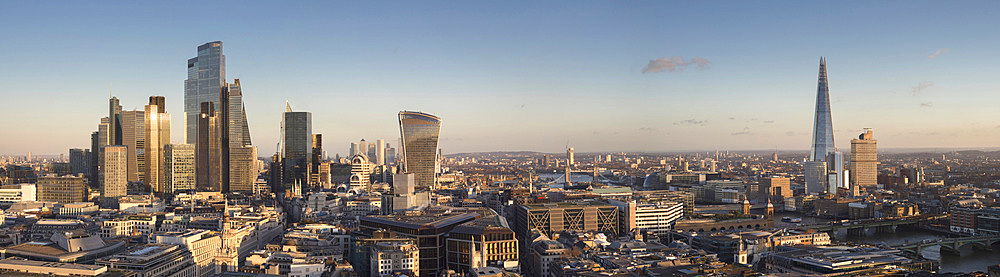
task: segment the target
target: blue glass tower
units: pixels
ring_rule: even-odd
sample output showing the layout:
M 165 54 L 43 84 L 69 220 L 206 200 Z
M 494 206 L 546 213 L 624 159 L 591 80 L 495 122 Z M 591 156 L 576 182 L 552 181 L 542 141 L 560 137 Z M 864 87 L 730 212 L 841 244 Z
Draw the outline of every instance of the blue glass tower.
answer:
M 834 140 L 831 111 L 829 98 L 829 91 L 825 58 L 821 58 L 820 65 L 814 122 L 814 127 L 811 147 L 808 160 L 804 165 L 804 171 L 806 179 L 806 191 L 811 194 L 836 193 L 836 185 L 842 182 L 841 175 L 843 171 L 842 158 L 838 160 Z
M 835 151 L 834 138 L 831 113 L 829 91 L 825 61 L 825 58 L 821 58 L 820 63 L 818 85 L 812 142 L 809 161 L 826 161 L 828 156 Z

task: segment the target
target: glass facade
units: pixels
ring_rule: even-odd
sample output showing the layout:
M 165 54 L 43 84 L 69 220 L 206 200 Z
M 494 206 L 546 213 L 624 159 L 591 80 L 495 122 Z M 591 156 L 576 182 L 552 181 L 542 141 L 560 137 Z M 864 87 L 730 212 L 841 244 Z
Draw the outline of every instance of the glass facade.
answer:
M 311 113 L 307 112 L 284 112 L 282 143 L 283 167 L 284 171 L 283 184 L 291 184 L 297 182 L 308 183 L 309 166 L 311 163 L 312 141 L 311 118 Z
M 188 60 L 187 66 L 188 72 L 185 82 L 184 110 L 185 114 L 185 141 L 189 144 L 197 144 L 198 136 L 198 119 L 201 102 L 212 102 L 217 107 L 219 106 L 221 89 L 225 84 L 225 57 L 222 53 L 222 41 L 216 41 L 204 44 L 198 47 L 198 56 Z
M 436 176 L 435 172 L 438 160 L 437 153 L 440 130 L 440 118 L 429 114 L 417 112 L 403 111 L 399 113 L 400 126 L 404 159 L 404 167 L 405 173 L 411 173 L 415 175 L 416 185 L 417 188 L 428 188 L 432 189 L 436 184 Z

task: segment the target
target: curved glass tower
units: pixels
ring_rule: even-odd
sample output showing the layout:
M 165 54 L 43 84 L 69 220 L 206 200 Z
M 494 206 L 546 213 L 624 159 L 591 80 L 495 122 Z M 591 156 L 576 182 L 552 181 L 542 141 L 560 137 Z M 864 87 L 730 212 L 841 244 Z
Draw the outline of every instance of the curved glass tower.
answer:
M 410 173 L 415 174 L 416 188 L 429 189 L 433 190 L 436 184 L 436 169 L 438 160 L 437 152 L 441 121 L 439 117 L 425 113 L 409 111 L 401 111 L 399 114 L 400 128 L 402 139 L 402 145 L 404 160 L 403 168 L 405 173 Z

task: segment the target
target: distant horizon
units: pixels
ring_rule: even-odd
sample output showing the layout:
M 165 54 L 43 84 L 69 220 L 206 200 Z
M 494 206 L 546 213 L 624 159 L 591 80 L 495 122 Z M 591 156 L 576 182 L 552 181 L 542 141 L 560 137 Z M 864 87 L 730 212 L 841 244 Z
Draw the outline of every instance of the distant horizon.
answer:
M 91 134 L 107 111 L 109 88 L 126 110 L 141 108 L 151 94 L 166 96 L 166 111 L 172 115 L 172 143 L 184 139 L 184 88 L 187 60 L 197 55 L 197 47 L 209 41 L 223 41 L 227 81 L 240 79 L 252 141 L 262 156 L 274 152 L 286 99 L 296 111 L 312 111 L 314 133 L 322 133 L 329 155 L 348 153 L 350 141 L 383 138 L 395 148 L 399 133 L 397 112 L 417 109 L 442 118 L 440 146 L 449 154 L 524 148 L 556 153 L 567 145 L 589 152 L 626 148 L 652 153 L 670 149 L 715 149 L 718 144 L 733 149 L 809 148 L 813 119 L 820 57 L 826 57 L 835 144 L 841 150 L 866 127 L 872 127 L 881 146 L 907 148 L 1000 148 L 1000 78 L 999 30 L 994 14 L 1000 2 L 966 2 L 962 4 L 915 0 L 906 4 L 858 2 L 747 2 L 725 3 L 675 2 L 621 3 L 617 2 L 563 3 L 549 2 L 439 3 L 359 3 L 350 6 L 321 2 L 299 5 L 248 1 L 233 5 L 229 3 L 46 3 L 10 1 L 0 3 L 0 22 L 13 27 L 0 29 L 0 36 L 13 38 L 0 45 L 0 130 L 0 153 L 62 153 L 71 148 L 89 148 Z M 220 9 L 239 16 L 217 16 Z M 685 11 L 664 17 L 662 11 Z
M 936 153 L 962 151 L 975 151 L 975 150 L 987 152 L 996 151 L 1000 151 L 1000 147 L 923 147 L 883 148 L 879 147 L 878 153 L 907 154 L 930 153 Z M 636 154 L 671 154 L 714 153 L 715 150 L 692 150 L 688 151 L 684 150 L 668 151 L 603 151 L 581 152 L 574 149 L 576 154 L 613 154 L 617 153 Z M 523 152 L 543 154 L 565 154 L 565 151 L 559 152 L 551 152 L 528 150 L 496 150 L 494 151 L 456 152 L 449 153 L 445 151 L 444 155 L 480 154 L 491 153 L 514 153 Z M 726 151 L 733 153 L 773 153 L 774 149 L 746 150 L 723 150 L 719 149 L 720 154 Z M 802 149 L 798 150 L 788 149 L 777 149 L 778 154 L 797 153 L 807 154 L 810 149 Z M 21 157 L 26 156 L 27 152 L 19 154 L 10 154 L 0 153 L 0 157 Z M 32 153 L 32 157 L 57 157 L 61 154 L 40 154 Z M 271 155 L 266 156 L 258 156 L 258 158 L 267 158 Z M 840 152 L 850 153 L 850 149 Z M 64 153 L 68 159 L 68 148 L 66 153 Z M 334 158 L 337 155 L 327 155 Z M 340 157 L 347 158 L 346 154 Z

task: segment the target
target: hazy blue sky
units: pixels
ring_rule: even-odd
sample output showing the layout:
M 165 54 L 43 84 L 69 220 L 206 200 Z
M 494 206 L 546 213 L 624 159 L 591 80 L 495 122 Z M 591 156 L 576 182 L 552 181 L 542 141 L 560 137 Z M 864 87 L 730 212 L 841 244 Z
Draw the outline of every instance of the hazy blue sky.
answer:
M 253 140 L 263 156 L 274 152 L 285 99 L 297 110 L 312 111 L 314 132 L 324 134 L 324 145 L 330 154 L 347 152 L 349 141 L 383 138 L 394 145 L 399 134 L 396 112 L 404 109 L 428 112 L 443 117 L 441 146 L 446 153 L 500 150 L 562 151 L 567 142 L 580 152 L 739 149 L 808 149 L 812 124 L 819 57 L 827 56 L 837 146 L 849 151 L 849 140 L 866 127 L 874 127 L 881 147 L 1000 147 L 1000 49 L 1000 1 L 899 1 L 804 1 L 566 2 L 464 1 L 448 2 L 303 3 L 235 1 L 97 2 L 0 1 L 0 154 L 58 154 L 72 147 L 89 147 L 90 135 L 106 112 L 109 85 L 126 109 L 141 108 L 149 95 L 164 95 L 173 120 L 173 141 L 181 142 L 183 84 L 187 59 L 196 56 L 196 47 L 208 41 L 223 40 L 228 79 L 241 78 Z

